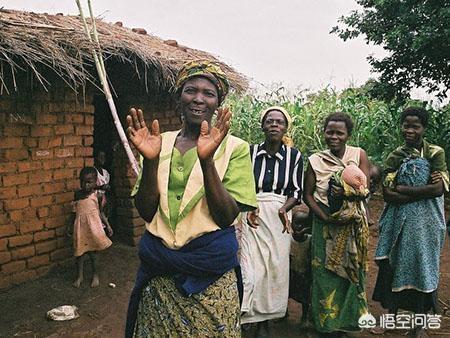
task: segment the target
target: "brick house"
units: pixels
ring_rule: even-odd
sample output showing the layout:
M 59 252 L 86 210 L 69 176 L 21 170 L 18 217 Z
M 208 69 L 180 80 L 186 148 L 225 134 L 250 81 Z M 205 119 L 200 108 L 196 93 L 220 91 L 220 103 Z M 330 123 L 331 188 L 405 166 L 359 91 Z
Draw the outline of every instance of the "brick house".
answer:
M 76 16 L 38 14 L 0 9 L 0 290 L 45 275 L 51 268 L 68 262 L 72 256 L 71 242 L 66 236 L 66 229 L 75 190 L 79 188 L 78 174 L 83 166 L 93 166 L 93 154 L 96 149 L 104 149 L 108 158 L 107 167 L 112 175 L 112 188 L 114 203 L 111 219 L 117 238 L 131 245 L 135 244 L 144 230 L 144 222 L 138 215 L 129 196 L 135 178 L 119 140 L 105 99 L 99 87 L 90 51 L 93 47 L 83 34 L 80 18 Z M 149 121 L 157 117 L 163 130 L 172 130 L 181 126 L 171 91 L 176 72 L 185 61 L 195 59 L 217 60 L 210 54 L 179 45 L 173 40 L 164 41 L 139 29 L 129 29 L 122 27 L 121 23 L 111 24 L 96 20 L 100 42 L 105 58 L 105 64 L 122 124 L 129 107 L 142 107 Z M 235 90 L 242 90 L 246 85 L 246 79 L 222 62 Z

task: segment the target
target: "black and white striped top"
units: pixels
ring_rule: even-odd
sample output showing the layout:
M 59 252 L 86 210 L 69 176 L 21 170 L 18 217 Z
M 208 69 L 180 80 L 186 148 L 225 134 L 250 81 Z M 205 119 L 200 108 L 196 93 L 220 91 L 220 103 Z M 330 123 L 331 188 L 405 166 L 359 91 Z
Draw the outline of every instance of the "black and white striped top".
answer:
M 300 201 L 302 192 L 303 161 L 300 151 L 294 148 L 289 147 L 283 144 L 278 152 L 274 156 L 270 156 L 265 149 L 265 143 L 250 145 L 250 152 L 252 160 L 254 177 L 255 177 L 256 193 L 261 192 L 274 192 L 275 194 L 284 195 L 288 197 L 294 197 Z

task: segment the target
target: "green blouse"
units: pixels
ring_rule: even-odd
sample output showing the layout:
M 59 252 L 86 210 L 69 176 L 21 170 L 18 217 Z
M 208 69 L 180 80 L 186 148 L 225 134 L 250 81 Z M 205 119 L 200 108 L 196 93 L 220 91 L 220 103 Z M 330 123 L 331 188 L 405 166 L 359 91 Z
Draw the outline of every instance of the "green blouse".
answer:
M 236 148 L 232 154 L 222 182 L 225 188 L 236 201 L 241 211 L 247 211 L 255 209 L 257 205 L 252 166 L 250 156 L 248 143 L 244 143 Z M 194 147 L 185 152 L 182 156 L 177 148 L 172 149 L 168 189 L 168 198 L 170 226 L 173 231 L 177 225 L 180 211 L 180 207 L 187 182 L 195 163 L 198 159 L 197 148 Z M 140 173 L 132 192 L 132 197 L 136 194 L 139 188 L 141 177 Z

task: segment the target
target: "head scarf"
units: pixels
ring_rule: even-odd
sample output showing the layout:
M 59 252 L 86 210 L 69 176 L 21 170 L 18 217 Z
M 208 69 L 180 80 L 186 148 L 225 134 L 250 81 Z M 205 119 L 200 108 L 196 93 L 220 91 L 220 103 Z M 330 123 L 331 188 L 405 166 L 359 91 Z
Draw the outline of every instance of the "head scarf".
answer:
M 287 126 L 288 130 L 289 129 L 291 125 L 292 119 L 290 115 L 287 111 L 287 110 L 280 106 L 271 106 L 260 112 L 260 122 L 262 123 L 266 115 L 271 111 L 278 111 L 282 113 L 285 117 L 288 125 Z
M 278 111 L 282 113 L 285 117 L 287 122 L 287 130 L 289 130 L 291 126 L 292 120 L 292 119 L 290 115 L 287 111 L 287 110 L 280 106 L 271 106 L 260 112 L 260 121 L 262 125 L 262 123 L 266 115 L 271 111 Z M 294 146 L 294 142 L 293 141 L 289 136 L 285 135 L 284 135 L 282 139 L 282 142 L 287 146 L 293 147 Z
M 190 79 L 197 76 L 205 77 L 213 83 L 217 89 L 219 98 L 219 102 L 220 104 L 228 93 L 229 89 L 229 84 L 226 75 L 217 63 L 215 63 L 208 61 L 192 61 L 183 65 L 183 66 L 179 72 L 177 77 L 175 86 L 177 91 L 181 89 L 186 82 Z

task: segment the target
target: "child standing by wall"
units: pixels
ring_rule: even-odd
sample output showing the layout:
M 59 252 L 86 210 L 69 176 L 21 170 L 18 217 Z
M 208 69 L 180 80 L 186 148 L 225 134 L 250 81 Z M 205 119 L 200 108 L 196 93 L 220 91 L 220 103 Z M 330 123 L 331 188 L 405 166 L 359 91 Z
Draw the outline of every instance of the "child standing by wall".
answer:
M 92 265 L 93 275 L 91 287 L 97 287 L 99 284 L 99 280 L 96 261 L 96 252 L 107 248 L 113 243 L 106 235 L 111 236 L 113 232 L 106 217 L 103 212 L 100 198 L 95 191 L 97 184 L 97 170 L 93 167 L 84 167 L 80 173 L 80 183 L 81 189 L 75 193 L 73 224 L 73 237 L 74 253 L 76 259 L 78 274 L 77 278 L 72 286 L 79 288 L 83 280 L 84 263 L 89 256 Z

